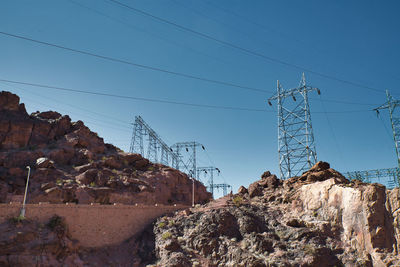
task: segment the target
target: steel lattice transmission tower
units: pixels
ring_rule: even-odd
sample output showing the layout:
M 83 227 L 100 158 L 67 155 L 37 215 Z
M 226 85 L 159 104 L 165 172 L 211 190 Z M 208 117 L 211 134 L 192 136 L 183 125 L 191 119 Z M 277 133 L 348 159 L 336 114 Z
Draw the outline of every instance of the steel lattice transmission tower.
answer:
M 392 128 L 394 144 L 395 144 L 395 150 L 397 158 L 398 167 L 400 168 L 400 150 L 399 152 L 400 146 L 400 110 L 399 112 L 400 105 L 400 101 L 395 99 L 389 94 L 388 90 L 386 90 L 387 100 L 387 102 L 378 107 L 374 109 L 377 113 L 378 116 L 379 114 L 379 110 L 386 109 L 390 110 L 389 111 L 390 119 Z
M 160 163 L 171 166 L 177 165 L 178 157 L 172 150 L 158 135 L 140 116 L 136 116 L 134 125 L 132 138 L 130 148 L 130 153 L 139 153 L 143 156 L 145 156 L 144 142 L 144 138 L 147 136 L 148 145 L 147 150 L 147 158 L 151 161 L 156 163 Z M 157 157 L 160 153 L 161 157 Z
M 213 199 L 214 197 L 214 189 L 223 189 L 223 194 L 224 196 L 227 195 L 227 191 L 230 187 L 231 189 L 231 185 L 225 183 L 219 184 L 215 184 L 214 181 L 214 173 L 216 170 L 219 175 L 220 171 L 218 168 L 214 167 L 198 167 L 197 170 L 197 176 L 199 180 L 200 178 L 200 173 L 203 172 L 204 172 L 205 175 L 208 176 L 208 184 L 207 189 L 211 192 Z
M 280 173 L 281 179 L 286 179 L 291 177 L 300 175 L 314 165 L 317 161 L 317 157 L 314 140 L 308 96 L 308 93 L 316 90 L 319 95 L 321 90 L 306 85 L 305 77 L 303 72 L 299 87 L 291 89 L 283 89 L 278 80 L 277 83 L 277 94 L 268 99 L 268 104 L 272 106 L 271 100 L 277 100 L 278 114 L 278 148 Z
M 224 196 L 227 195 L 227 191 L 230 187 L 231 189 L 231 185 L 224 183 L 222 184 L 213 184 L 213 189 L 216 188 L 214 189 L 218 189 L 222 188 L 223 190 L 223 194 Z
M 384 109 L 388 109 L 389 111 L 390 120 L 392 128 L 393 138 L 395 146 L 395 149 L 397 161 L 398 167 L 397 165 L 397 170 L 399 170 L 400 168 L 400 109 L 400 101 L 393 98 L 390 94 L 388 90 L 386 90 L 387 102 L 378 107 L 374 109 L 377 113 L 377 115 L 379 115 L 379 111 Z M 390 175 L 393 176 L 396 183 L 400 186 L 400 180 L 399 171 L 395 171 L 396 176 Z
M 174 144 L 171 148 L 173 152 L 177 157 L 177 159 L 172 167 L 185 172 L 190 176 L 197 179 L 197 169 L 196 148 L 200 146 L 205 151 L 205 147 L 201 144 L 197 142 L 193 141 L 191 142 L 181 142 Z M 186 151 L 186 155 L 184 155 L 185 151 L 181 151 L 184 149 Z
M 378 169 L 374 170 L 360 171 L 356 171 L 348 172 L 344 173 L 345 177 L 346 177 L 351 180 L 352 180 L 356 179 L 367 183 L 387 181 L 387 184 L 388 188 L 393 188 L 399 185 L 398 184 L 398 183 L 400 175 L 400 169 L 396 167 L 397 168 Z

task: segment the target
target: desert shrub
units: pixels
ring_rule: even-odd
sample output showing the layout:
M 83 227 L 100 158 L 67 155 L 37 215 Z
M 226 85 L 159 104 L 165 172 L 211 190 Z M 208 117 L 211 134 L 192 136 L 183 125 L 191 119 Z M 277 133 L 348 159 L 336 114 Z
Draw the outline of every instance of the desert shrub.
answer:
M 169 227 L 170 225 L 170 227 L 175 225 L 175 221 L 174 220 L 170 220 L 168 224 Z
M 235 196 L 233 199 L 233 201 L 234 205 L 239 206 L 243 203 L 243 198 L 240 196 Z
M 59 178 L 56 180 L 56 184 L 58 185 L 62 185 L 63 180 Z
M 149 168 L 148 166 L 148 171 L 154 171 L 156 169 L 152 166 L 150 166 Z
M 96 183 L 94 182 L 92 182 L 89 184 L 91 187 L 95 187 L 96 185 Z
M 158 225 L 158 227 L 162 228 L 165 227 L 166 223 L 164 222 L 160 222 Z
M 52 216 L 47 224 L 47 228 L 48 227 L 52 230 L 56 229 L 58 227 L 65 229 L 65 224 L 63 220 L 60 216 L 56 215 Z
M 171 233 L 167 231 L 168 232 L 164 232 L 162 235 L 162 239 L 165 240 L 169 239 L 173 236 L 172 235 Z
M 23 221 L 24 219 L 25 221 L 25 217 L 24 217 L 20 215 L 18 216 L 16 216 L 9 219 L 10 222 L 15 224 Z

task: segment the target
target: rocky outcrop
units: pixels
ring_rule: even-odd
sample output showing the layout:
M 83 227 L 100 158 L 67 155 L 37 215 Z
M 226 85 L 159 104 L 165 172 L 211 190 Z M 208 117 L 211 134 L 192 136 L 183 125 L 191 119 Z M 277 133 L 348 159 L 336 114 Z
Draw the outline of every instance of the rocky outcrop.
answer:
M 166 166 L 152 163 L 138 154 L 125 153 L 112 145 L 104 143 L 103 139 L 86 127 L 82 121 L 72 122 L 70 118 L 54 111 L 38 112 L 28 115 L 23 104 L 19 104 L 19 97 L 11 93 L 2 91 L 0 95 L 0 193 L 0 202 L 8 202 L 16 195 L 23 195 L 27 173 L 26 166 L 31 166 L 31 176 L 28 195 L 28 203 L 48 202 L 53 203 L 62 203 L 71 202 L 87 204 L 94 202 L 105 204 L 119 203 L 128 204 L 142 203 L 147 204 L 184 204 L 191 205 L 192 193 L 192 181 L 186 174 Z M 195 182 L 195 203 L 206 203 L 211 197 L 202 183 Z
M 2 234 L 0 237 L 0 266 L 58 266 L 62 265 L 79 266 L 84 266 L 78 255 L 78 245 L 76 241 L 70 239 L 67 228 L 62 218 L 54 216 L 46 225 L 18 218 L 13 218 L 6 222 L 0 225 L 0 230 Z
M 400 200 L 399 189 L 386 190 L 384 186 L 377 184 L 367 184 L 356 181 L 349 181 L 325 162 L 319 162 L 301 176 L 282 181 L 267 171 L 262 175 L 262 179 L 251 184 L 248 190 L 241 186 L 239 193 L 212 202 L 204 206 L 185 212 L 177 212 L 172 216 L 160 218 L 155 225 L 157 266 L 350 266 L 400 266 L 399 250 L 400 234 Z
M 78 241 L 71 238 L 68 230 L 68 226 L 65 222 L 64 218 L 58 216 L 54 216 L 45 224 L 16 217 L 0 225 L 0 266 L 22 266 L 26 267 L 41 266 L 72 266 L 77 267 L 82 266 L 130 266 L 134 267 L 143 266 L 154 261 L 154 237 L 151 226 L 146 228 L 143 232 L 130 238 L 124 242 L 117 245 L 99 248 L 88 248 L 82 247 Z

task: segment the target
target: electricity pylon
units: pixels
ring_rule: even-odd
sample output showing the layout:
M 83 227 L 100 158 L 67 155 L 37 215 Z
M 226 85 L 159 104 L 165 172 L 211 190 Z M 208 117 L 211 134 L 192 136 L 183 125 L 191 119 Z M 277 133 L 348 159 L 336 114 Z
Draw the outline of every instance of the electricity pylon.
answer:
M 158 135 L 140 116 L 136 116 L 134 126 L 132 138 L 130 148 L 130 153 L 139 153 L 143 156 L 145 156 L 144 145 L 143 146 L 144 137 L 147 136 L 148 138 L 147 158 L 151 161 L 156 163 L 160 163 L 171 166 L 177 165 L 178 157 L 172 150 Z M 160 161 L 158 156 L 159 152 L 161 155 Z
M 223 190 L 223 194 L 224 196 L 227 195 L 227 189 L 231 188 L 231 185 L 224 183 L 222 184 L 213 184 L 212 188 L 218 189 L 222 188 Z
M 377 113 L 377 115 L 379 115 L 379 111 L 384 109 L 388 109 L 389 111 L 390 120 L 392 128 L 393 138 L 394 142 L 397 161 L 398 166 L 396 168 L 400 169 L 400 118 L 400 110 L 399 112 L 400 105 L 400 101 L 393 98 L 390 94 L 388 90 L 386 90 L 387 102 L 378 107 L 374 109 Z M 400 180 L 399 175 L 396 176 L 397 179 L 397 183 L 400 187 Z M 395 173 L 399 174 L 399 171 Z
M 193 141 L 191 142 L 180 142 L 175 144 L 170 148 L 177 157 L 175 164 L 173 167 L 179 170 L 181 170 L 185 172 L 190 176 L 197 179 L 197 166 L 196 153 L 196 149 L 199 145 L 205 151 L 205 147 L 201 144 L 197 142 Z M 186 149 L 186 154 L 182 153 L 182 149 Z
M 208 182 L 209 186 L 208 186 L 213 198 L 214 198 L 214 171 L 217 171 L 219 175 L 220 171 L 218 168 L 214 167 L 198 167 L 197 170 L 197 176 L 199 180 L 200 178 L 200 173 L 202 172 L 209 177 Z
M 291 177 L 300 175 L 314 165 L 317 161 L 317 157 L 314 140 L 309 103 L 308 98 L 308 93 L 315 90 L 319 95 L 321 90 L 306 85 L 305 76 L 303 72 L 299 87 L 291 89 L 283 89 L 278 80 L 277 83 L 277 94 L 268 99 L 268 104 L 272 106 L 271 100 L 277 100 L 278 114 L 278 148 L 280 173 L 281 179 L 286 179 Z
M 394 144 L 395 144 L 395 150 L 397 158 L 398 167 L 400 168 L 400 153 L 399 149 L 400 141 L 400 113 L 398 108 L 396 107 L 400 107 L 400 101 L 398 100 L 393 99 L 393 97 L 389 94 L 388 90 L 386 90 L 387 100 L 387 102 L 378 107 L 374 109 L 377 113 L 378 116 L 379 114 L 379 110 L 386 109 L 390 110 L 389 111 L 390 119 L 392 128 Z
M 374 182 L 378 182 L 376 181 L 382 182 L 382 180 L 386 180 L 387 182 L 388 188 L 393 188 L 398 185 L 397 184 L 398 180 L 400 176 L 400 169 L 398 168 L 389 168 L 385 169 L 381 169 L 362 171 L 356 171 L 348 172 L 344 173 L 345 177 L 346 177 L 351 180 L 357 179 L 367 183 Z M 388 179 L 383 179 L 385 178 L 390 178 Z

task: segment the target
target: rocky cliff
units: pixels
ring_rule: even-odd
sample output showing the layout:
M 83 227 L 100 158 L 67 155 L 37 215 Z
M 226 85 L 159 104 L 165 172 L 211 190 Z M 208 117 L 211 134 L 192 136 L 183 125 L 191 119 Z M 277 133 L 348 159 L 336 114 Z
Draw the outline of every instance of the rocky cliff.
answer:
M 8 221 L 0 224 L 0 266 L 22 266 L 26 267 L 43 266 L 69 266 L 73 267 L 102 266 L 143 266 L 155 260 L 154 255 L 154 237 L 151 226 L 146 229 L 141 233 L 130 238 L 120 244 L 98 248 L 86 248 L 81 246 L 79 242 L 71 238 L 68 230 L 68 226 L 63 218 L 54 215 L 47 223 L 39 223 L 28 219 L 12 218 Z
M 37 112 L 28 115 L 23 104 L 19 104 L 19 96 L 3 90 L 0 94 L 0 203 L 12 201 L 16 199 L 20 200 L 24 192 L 27 173 L 26 166 L 31 166 L 31 173 L 28 196 L 28 203 L 48 202 L 53 203 L 75 202 L 80 204 L 97 203 L 107 204 L 116 203 L 132 204 L 139 203 L 153 204 L 157 203 L 168 204 L 184 204 L 191 205 L 192 180 L 184 173 L 163 165 L 152 163 L 138 154 L 125 153 L 112 145 L 104 143 L 103 139 L 86 127 L 82 121 L 72 122 L 70 118 L 53 111 Z M 211 197 L 204 185 L 196 181 L 195 186 L 196 193 L 195 198 L 196 203 L 206 203 Z
M 152 263 L 158 266 L 337 266 L 400 266 L 400 193 L 398 188 L 390 190 L 379 184 L 368 184 L 357 181 L 349 181 L 325 162 L 320 162 L 301 176 L 282 181 L 269 172 L 265 172 L 259 181 L 254 182 L 248 188 L 240 187 L 238 193 L 189 209 L 160 218 L 140 234 L 114 246 L 93 249 L 85 248 L 70 238 L 67 226 L 62 218 L 55 216 L 46 224 L 12 218 L 0 225 L 0 266 L 143 266 Z M 19 104 L 19 97 L 7 92 L 0 92 L 0 202 L 7 202 L 22 196 L 25 184 L 27 164 L 32 167 L 29 196 L 29 203 L 43 202 L 60 203 L 68 202 L 85 203 L 96 202 L 107 204 L 116 202 L 128 204 L 141 203 L 173 203 L 190 204 L 192 182 L 185 174 L 163 165 L 151 163 L 137 154 L 124 153 L 114 146 L 107 144 L 81 122 L 71 122 L 70 118 L 55 112 L 38 112 L 28 115 L 23 104 Z M 206 203 L 211 198 L 201 183 L 196 182 L 196 203 Z
M 300 177 L 294 177 L 283 181 L 268 172 L 263 173 L 261 180 L 250 185 L 248 189 L 241 187 L 238 193 L 212 202 L 204 206 L 178 213 L 173 216 L 160 218 L 155 225 L 154 232 L 156 236 L 156 252 L 159 266 L 377 266 L 400 266 L 400 198 L 399 189 L 386 190 L 384 186 L 377 184 L 367 184 L 356 181 L 350 182 L 324 162 L 320 162 Z

